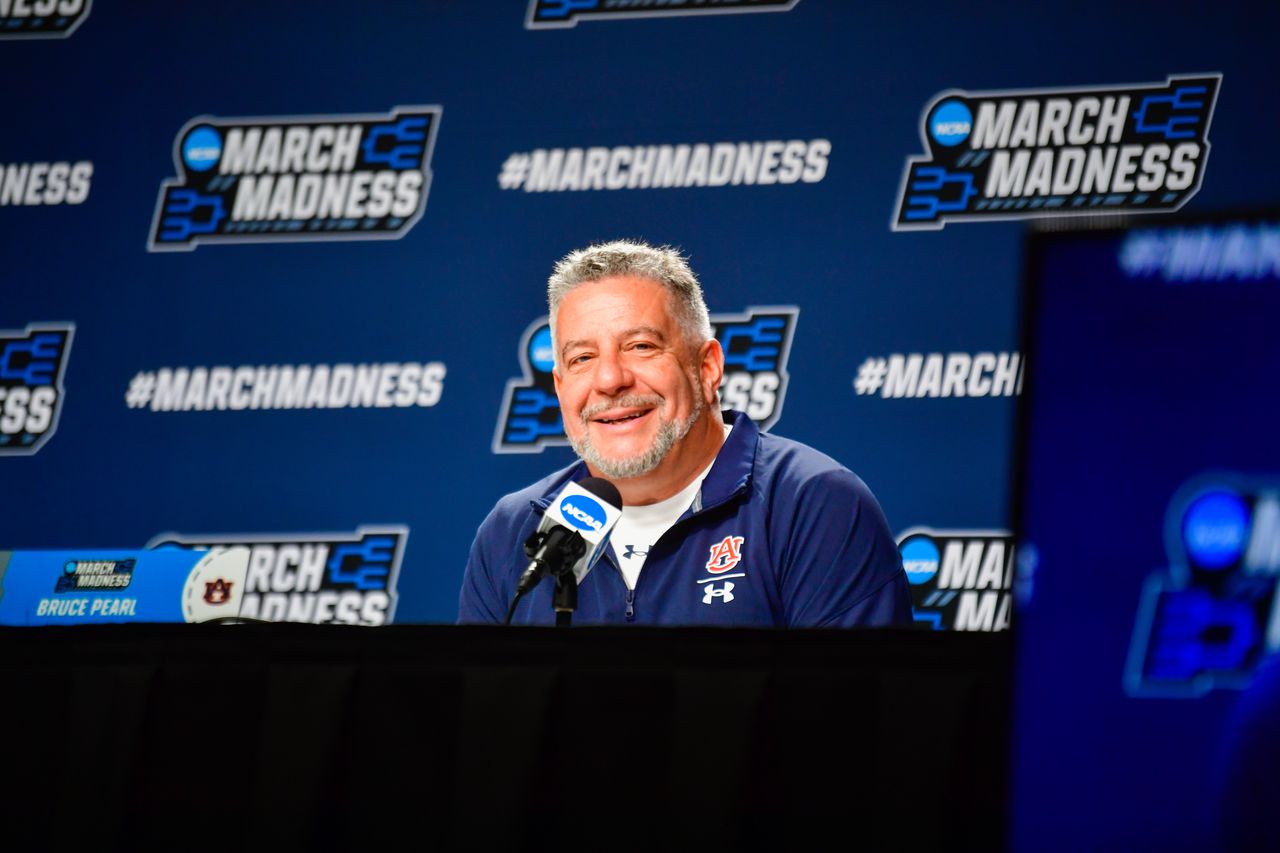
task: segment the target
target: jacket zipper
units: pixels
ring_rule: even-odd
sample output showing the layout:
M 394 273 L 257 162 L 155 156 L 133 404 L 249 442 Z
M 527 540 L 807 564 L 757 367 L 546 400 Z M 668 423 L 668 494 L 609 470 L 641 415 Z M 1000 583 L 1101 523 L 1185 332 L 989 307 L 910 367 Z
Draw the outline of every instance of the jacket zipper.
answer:
M 607 562 L 615 568 L 626 590 L 624 620 L 628 623 L 635 622 L 635 591 L 628 583 L 626 577 L 621 568 L 614 558 L 612 551 L 611 543 L 601 558 L 601 562 Z
M 628 585 L 619 565 L 611 559 L 611 553 L 604 556 L 609 559 L 622 577 L 626 589 L 625 608 L 625 621 L 631 623 L 635 621 L 635 589 Z M 708 507 L 700 507 L 695 511 L 679 519 L 665 532 L 659 537 L 659 541 L 685 522 L 697 516 L 705 511 L 719 506 L 736 497 L 743 490 L 739 488 L 724 499 Z M 651 549 L 659 543 L 655 542 L 650 545 Z

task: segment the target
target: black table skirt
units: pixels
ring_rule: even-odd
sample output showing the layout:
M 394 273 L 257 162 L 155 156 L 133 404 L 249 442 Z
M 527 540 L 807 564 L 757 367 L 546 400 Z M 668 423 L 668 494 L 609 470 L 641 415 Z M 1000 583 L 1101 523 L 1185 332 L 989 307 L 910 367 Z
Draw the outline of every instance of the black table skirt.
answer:
M 5 785 L 4 849 L 134 850 L 139 849 L 724 849 L 799 850 L 844 849 L 1000 849 L 1007 823 L 1010 647 L 1009 635 L 685 629 L 510 629 L 409 625 L 374 629 L 278 624 L 0 629 Z

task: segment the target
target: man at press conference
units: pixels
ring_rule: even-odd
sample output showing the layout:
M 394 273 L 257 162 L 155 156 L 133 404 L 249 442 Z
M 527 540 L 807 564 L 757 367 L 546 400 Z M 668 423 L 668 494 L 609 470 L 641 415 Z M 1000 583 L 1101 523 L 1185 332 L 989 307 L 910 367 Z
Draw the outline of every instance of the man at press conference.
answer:
M 878 502 L 860 478 L 834 460 L 803 444 L 760 431 L 743 412 L 720 410 L 717 391 L 724 371 L 724 353 L 713 332 L 700 284 L 684 258 L 675 249 L 617 240 L 572 252 L 557 264 L 547 284 L 556 386 L 566 434 L 581 460 L 499 501 L 477 530 L 460 592 L 459 623 L 555 624 L 558 582 L 535 582 L 525 542 L 549 528 L 553 501 L 587 477 L 603 478 L 615 485 L 623 507 L 594 564 L 578 582 L 572 624 L 708 625 L 762 627 L 852 627 L 909 625 L 912 601 L 900 556 Z

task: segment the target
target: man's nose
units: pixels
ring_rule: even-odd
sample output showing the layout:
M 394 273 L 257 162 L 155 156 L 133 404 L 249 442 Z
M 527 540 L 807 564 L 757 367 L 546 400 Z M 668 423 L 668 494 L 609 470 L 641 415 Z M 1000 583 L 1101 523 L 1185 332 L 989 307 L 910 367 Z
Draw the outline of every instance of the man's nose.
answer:
M 625 361 L 617 351 L 603 353 L 598 356 L 593 374 L 593 389 L 600 394 L 611 397 L 632 385 L 633 381 L 632 373 Z

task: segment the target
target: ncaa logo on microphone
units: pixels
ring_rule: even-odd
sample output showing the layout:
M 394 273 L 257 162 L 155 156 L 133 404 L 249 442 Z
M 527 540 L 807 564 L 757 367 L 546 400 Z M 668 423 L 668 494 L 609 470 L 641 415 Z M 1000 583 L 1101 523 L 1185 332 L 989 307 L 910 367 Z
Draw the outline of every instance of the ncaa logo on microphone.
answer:
M 561 500 L 559 507 L 561 515 L 573 526 L 580 530 L 589 530 L 598 532 L 603 529 L 607 516 L 605 512 L 599 503 L 583 495 L 572 495 Z

